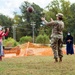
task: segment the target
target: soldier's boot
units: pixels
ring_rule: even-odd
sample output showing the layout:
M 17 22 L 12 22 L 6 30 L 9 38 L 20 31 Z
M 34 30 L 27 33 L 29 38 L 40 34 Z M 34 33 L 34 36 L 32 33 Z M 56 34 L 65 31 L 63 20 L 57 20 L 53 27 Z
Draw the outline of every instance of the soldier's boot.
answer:
M 59 59 L 55 58 L 55 62 L 58 62 L 58 60 Z
M 62 57 L 60 57 L 59 60 L 59 62 L 62 62 Z

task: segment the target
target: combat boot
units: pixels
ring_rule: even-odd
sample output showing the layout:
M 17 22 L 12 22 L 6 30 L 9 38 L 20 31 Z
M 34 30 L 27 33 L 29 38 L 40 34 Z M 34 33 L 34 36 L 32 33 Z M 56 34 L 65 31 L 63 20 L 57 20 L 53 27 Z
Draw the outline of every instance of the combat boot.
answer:
M 58 60 L 59 59 L 55 58 L 55 62 L 58 62 Z
M 62 57 L 60 57 L 59 60 L 59 62 L 62 62 Z

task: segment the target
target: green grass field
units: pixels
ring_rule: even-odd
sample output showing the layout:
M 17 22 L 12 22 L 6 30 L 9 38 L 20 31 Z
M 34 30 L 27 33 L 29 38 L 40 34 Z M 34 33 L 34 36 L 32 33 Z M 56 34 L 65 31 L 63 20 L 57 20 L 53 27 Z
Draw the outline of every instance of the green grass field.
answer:
M 69 56 L 65 55 L 64 54 L 63 61 L 62 63 L 57 62 L 59 63 L 54 63 L 54 61 L 53 56 L 30 56 L 24 57 L 10 58 L 3 58 L 3 61 L 0 61 L 0 75 L 75 75 L 75 55 L 67 55 Z

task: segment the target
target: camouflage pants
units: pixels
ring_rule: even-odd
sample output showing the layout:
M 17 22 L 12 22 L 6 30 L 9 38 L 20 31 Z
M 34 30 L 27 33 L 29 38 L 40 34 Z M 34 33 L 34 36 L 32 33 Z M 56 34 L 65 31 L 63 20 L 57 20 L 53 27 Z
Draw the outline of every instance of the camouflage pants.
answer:
M 52 37 L 51 40 L 51 45 L 54 55 L 54 57 L 55 59 L 59 57 L 59 58 L 62 57 L 63 57 L 62 47 L 63 45 L 63 39 L 62 38 L 58 38 Z

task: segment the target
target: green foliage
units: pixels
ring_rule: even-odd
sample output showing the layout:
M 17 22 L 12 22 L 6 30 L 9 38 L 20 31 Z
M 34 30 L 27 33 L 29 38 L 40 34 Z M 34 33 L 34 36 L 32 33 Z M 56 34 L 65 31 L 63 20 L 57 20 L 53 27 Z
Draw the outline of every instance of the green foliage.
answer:
M 3 40 L 3 45 L 6 47 L 14 47 L 20 44 L 12 38 L 10 37 L 7 39 Z
M 39 17 L 41 17 L 41 13 L 43 10 L 40 6 L 34 3 L 32 3 L 32 4 L 26 1 L 24 1 L 24 2 L 20 7 L 22 14 L 22 18 L 21 16 L 22 20 L 24 20 L 22 24 L 21 22 L 22 27 L 26 28 L 24 30 L 24 32 L 27 32 L 25 33 L 23 33 L 23 37 L 24 35 L 31 36 L 32 34 L 31 30 L 32 32 L 31 28 L 32 30 L 31 22 L 35 22 L 35 34 L 38 35 L 38 30 L 40 26 L 41 22 L 41 18 Z M 34 12 L 31 13 L 27 12 L 27 7 L 28 9 L 29 5 L 33 7 L 34 8 Z M 20 29 L 20 31 L 21 31 L 21 30 Z
M 25 18 L 27 22 L 30 23 L 33 21 L 37 22 L 38 24 L 40 21 L 40 15 L 42 14 L 40 14 L 43 10 L 40 6 L 35 4 L 36 3 L 31 4 L 29 2 L 25 1 L 24 2 L 21 6 L 20 8 L 23 15 L 22 17 L 24 20 Z M 34 8 L 34 12 L 31 13 L 27 12 L 27 6 L 28 8 L 30 4 L 33 8 Z
M 75 28 L 74 30 L 75 26 L 75 3 L 71 4 L 70 1 L 71 0 L 53 0 L 47 5 L 46 9 L 47 7 L 47 10 L 43 9 L 38 5 L 34 3 L 32 3 L 32 4 L 26 1 L 24 1 L 22 5 L 21 4 L 20 9 L 22 14 L 20 15 L 16 14 L 16 10 L 14 13 L 14 19 L 12 19 L 4 15 L 0 14 L 0 25 L 7 27 L 10 27 L 10 30 L 9 37 L 12 37 L 13 33 L 12 32 L 12 27 L 13 23 L 18 24 L 18 26 L 16 28 L 16 37 L 17 41 L 19 41 L 21 37 L 26 35 L 28 36 L 32 36 L 32 29 L 31 22 L 35 22 L 35 26 L 34 30 L 35 34 L 35 38 L 38 34 L 44 34 L 44 33 L 48 35 L 49 37 L 51 34 L 51 32 L 52 28 L 50 27 L 45 26 L 44 29 L 42 26 L 42 28 L 40 27 L 41 23 L 41 16 L 45 16 L 46 20 L 49 21 L 50 21 L 50 18 L 54 18 L 52 19 L 56 20 L 56 14 L 59 13 L 63 13 L 64 17 L 63 21 L 64 21 L 65 26 L 64 31 L 64 39 L 65 41 L 65 36 L 66 36 L 68 31 L 70 31 L 74 38 L 75 39 Z M 34 8 L 34 12 L 31 13 L 27 12 L 27 8 L 29 5 L 33 7 Z M 75 44 L 75 40 L 74 41 Z M 40 29 L 42 30 L 39 30 Z
M 3 26 L 10 26 L 11 25 L 12 26 L 14 22 L 13 23 L 13 19 L 1 14 L 0 15 L 0 24 Z
M 22 22 L 22 17 L 20 15 L 14 14 L 14 23 L 17 24 L 21 24 Z
M 32 37 L 30 36 L 23 36 L 22 38 L 21 36 L 19 43 L 22 44 L 28 42 L 32 42 Z
M 36 37 L 36 43 L 45 44 L 43 45 L 48 44 L 49 44 L 49 37 L 48 36 L 44 34 L 45 35 L 40 35 Z

